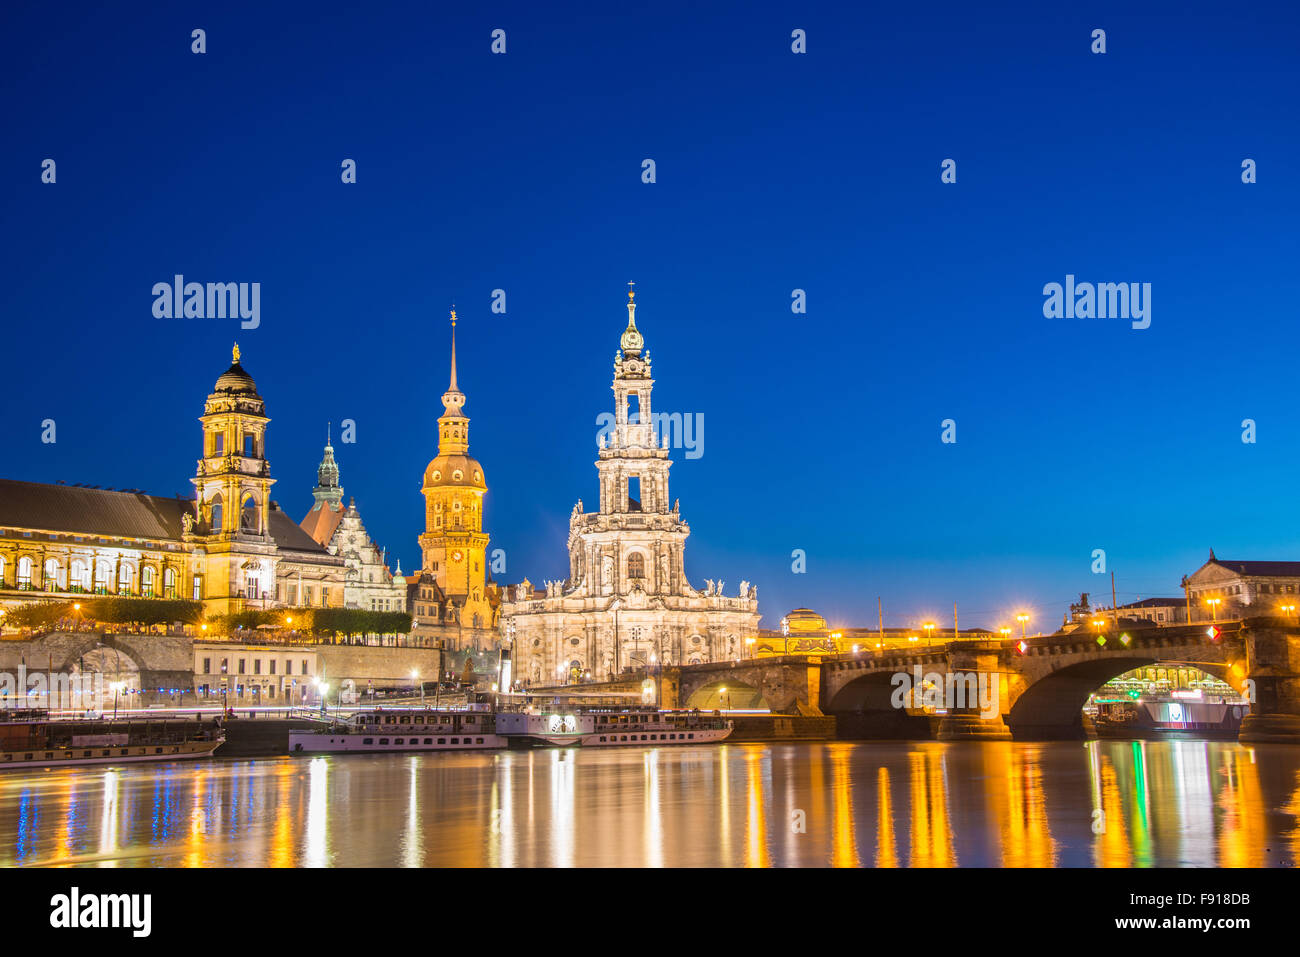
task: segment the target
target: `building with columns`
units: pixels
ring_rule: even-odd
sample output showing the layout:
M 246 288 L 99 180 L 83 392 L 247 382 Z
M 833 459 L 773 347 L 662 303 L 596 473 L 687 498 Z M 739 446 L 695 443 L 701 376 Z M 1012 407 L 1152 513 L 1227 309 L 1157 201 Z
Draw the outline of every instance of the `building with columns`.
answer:
M 535 590 L 529 581 L 509 588 L 502 610 L 504 632 L 513 645 L 516 676 L 535 685 L 589 677 L 600 678 L 653 665 L 720 661 L 745 657 L 747 640 L 758 635 L 757 589 L 742 581 L 735 596 L 724 596 L 722 582 L 708 580 L 702 590 L 692 586 L 685 571 L 684 550 L 690 530 L 670 496 L 668 434 L 659 439 L 652 410 L 651 358 L 636 323 L 634 293 L 628 292 L 627 322 L 614 363 L 614 412 L 612 426 L 598 437 L 599 508 L 587 513 L 580 499 L 570 514 L 568 578 Z
M 421 489 L 424 500 L 425 530 L 419 537 L 423 568 L 407 578 L 408 606 L 413 618 L 412 638 L 425 644 L 438 643 L 448 651 L 494 651 L 498 645 L 500 589 L 488 579 L 488 537 L 483 524 L 484 498 L 488 490 L 482 465 L 469 454 L 469 418 L 462 412 L 467 396 L 459 390 L 455 346 L 456 313 L 453 307 L 450 318 L 452 326 L 450 382 L 442 397 L 444 412 L 438 420 L 438 452 L 425 469 Z
M 266 453 L 267 410 L 253 379 L 242 366 L 236 345 L 231 366 L 219 376 L 205 403 L 201 423 L 201 455 L 192 481 L 194 498 L 152 496 L 138 489 L 115 490 L 83 485 L 50 484 L 0 480 L 0 605 L 15 605 L 41 597 L 73 598 L 88 594 L 201 600 L 207 615 L 285 604 L 286 584 L 310 582 L 314 606 L 340 606 L 344 597 L 345 562 L 315 541 L 270 499 L 272 480 Z
M 373 542 L 366 529 L 353 499 L 345 506 L 342 501 L 344 492 L 332 445 L 328 437 L 323 459 L 318 468 L 318 483 L 312 492 L 314 503 L 299 525 L 331 554 L 342 557 L 346 565 L 343 598 L 343 607 L 374 611 L 406 611 L 407 587 L 399 565 L 396 574 L 387 567 L 385 553 Z M 287 595 L 289 605 L 297 602 L 296 589 L 290 584 Z

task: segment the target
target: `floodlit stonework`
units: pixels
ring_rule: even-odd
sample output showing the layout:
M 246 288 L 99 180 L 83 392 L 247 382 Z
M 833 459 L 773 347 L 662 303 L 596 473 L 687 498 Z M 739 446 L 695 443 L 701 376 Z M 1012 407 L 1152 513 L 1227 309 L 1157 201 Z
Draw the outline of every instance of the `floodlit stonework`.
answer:
M 570 515 L 569 578 L 535 590 L 529 581 L 508 588 L 502 610 L 503 632 L 513 647 L 516 677 L 534 684 L 605 677 L 641 667 L 738 659 L 747 654 L 747 640 L 758 636 L 757 589 L 742 581 L 734 596 L 723 596 L 724 582 L 708 580 L 702 590 L 692 586 L 685 573 L 684 552 L 690 529 L 669 493 L 670 459 L 665 435 L 662 447 L 657 440 L 651 408 L 652 379 L 650 357 L 636 324 L 634 293 L 628 292 L 628 320 L 614 364 L 615 420 L 607 442 L 602 434 L 598 462 L 599 510 L 586 513 L 580 499 Z

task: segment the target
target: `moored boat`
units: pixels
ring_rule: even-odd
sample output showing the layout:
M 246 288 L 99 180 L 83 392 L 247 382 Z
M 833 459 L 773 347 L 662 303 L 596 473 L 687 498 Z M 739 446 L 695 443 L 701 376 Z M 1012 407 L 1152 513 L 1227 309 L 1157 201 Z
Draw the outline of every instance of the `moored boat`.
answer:
M 450 711 L 423 708 L 419 709 L 382 709 L 358 712 L 346 718 L 337 719 L 318 729 L 290 731 L 288 751 L 292 754 L 361 753 L 485 750 L 506 747 L 506 740 L 496 732 L 493 714 L 487 711 L 471 710 Z
M 10 712 L 0 720 L 0 769 L 59 766 L 106 765 L 152 761 L 182 760 L 209 757 L 225 740 L 225 733 L 217 724 L 179 718 L 65 719 L 51 717 L 46 710 Z
M 497 715 L 497 732 L 511 741 L 522 745 L 602 747 L 615 746 L 655 746 L 711 743 L 724 740 L 733 733 L 733 722 L 721 716 L 695 711 L 664 711 L 652 709 L 578 709 L 569 712 L 551 711 L 503 712 Z

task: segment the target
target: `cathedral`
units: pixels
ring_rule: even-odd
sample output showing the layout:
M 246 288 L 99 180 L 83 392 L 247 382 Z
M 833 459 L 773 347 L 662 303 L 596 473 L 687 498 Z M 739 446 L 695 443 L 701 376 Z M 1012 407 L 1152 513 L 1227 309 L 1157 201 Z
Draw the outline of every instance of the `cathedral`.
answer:
M 745 653 L 746 641 L 758 635 L 757 589 L 743 581 L 736 596 L 723 596 L 723 583 L 709 580 L 704 589 L 693 588 L 686 576 L 683 553 L 690 531 L 669 491 L 668 434 L 659 443 L 651 408 L 652 377 L 649 353 L 635 321 L 634 292 L 628 292 L 628 319 L 614 363 L 614 422 L 608 437 L 600 435 L 598 459 L 599 510 L 585 513 L 580 499 L 570 515 L 568 578 L 535 590 L 529 581 L 509 588 L 501 610 L 504 634 L 511 642 L 517 677 L 534 685 L 603 678 L 646 667 L 737 659 Z
M 409 610 L 413 618 L 412 637 L 423 642 L 439 641 L 446 650 L 488 652 L 497 648 L 500 592 L 496 584 L 488 580 L 487 549 L 489 538 L 483 527 L 483 500 L 488 490 L 482 465 L 469 455 L 469 418 L 462 412 L 467 396 L 458 387 L 455 342 L 456 312 L 451 310 L 452 328 L 450 382 L 442 397 L 445 412 L 438 420 L 438 452 L 425 469 L 421 490 L 424 500 L 425 531 L 419 538 L 423 567 L 407 580 Z

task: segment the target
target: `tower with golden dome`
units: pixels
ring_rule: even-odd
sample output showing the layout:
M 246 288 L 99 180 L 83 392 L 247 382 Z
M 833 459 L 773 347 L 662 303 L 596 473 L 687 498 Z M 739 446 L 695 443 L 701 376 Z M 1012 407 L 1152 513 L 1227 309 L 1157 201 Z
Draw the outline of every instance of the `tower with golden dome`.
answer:
M 452 324 L 450 382 L 442 397 L 445 412 L 438 420 L 439 441 L 438 452 L 425 469 L 421 491 L 425 501 L 425 531 L 419 538 L 423 566 L 412 602 L 426 610 L 416 609 L 416 630 L 421 633 L 434 626 L 444 636 L 452 629 L 464 640 L 450 643 L 452 648 L 483 642 L 470 636 L 496 627 L 495 596 L 487 580 L 487 549 L 489 538 L 483 527 L 483 505 L 487 487 L 482 465 L 469 454 L 469 419 L 463 411 L 467 396 L 458 387 L 455 337 L 456 313 L 453 307 L 450 318 Z

